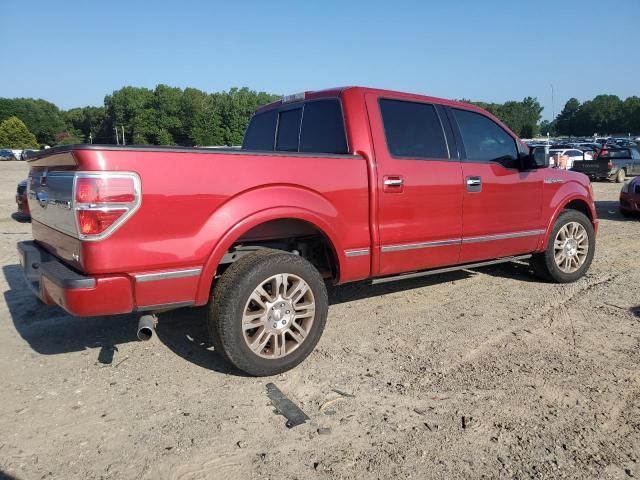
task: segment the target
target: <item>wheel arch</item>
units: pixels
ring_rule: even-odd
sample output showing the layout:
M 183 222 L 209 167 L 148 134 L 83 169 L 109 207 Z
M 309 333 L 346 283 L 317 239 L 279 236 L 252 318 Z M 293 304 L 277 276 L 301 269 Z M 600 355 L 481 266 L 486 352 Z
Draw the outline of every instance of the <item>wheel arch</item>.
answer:
M 203 305 L 208 302 L 212 285 L 220 262 L 227 251 L 250 231 L 270 222 L 285 220 L 303 222 L 323 236 L 332 252 L 336 268 L 336 281 L 340 279 L 343 269 L 345 258 L 339 234 L 339 225 L 337 212 L 333 205 L 317 193 L 295 187 L 280 186 L 251 191 L 228 202 L 215 212 L 207 223 L 210 225 L 212 234 L 216 241 L 205 261 L 196 294 L 196 305 Z M 255 205 L 260 205 L 260 211 L 255 211 Z
M 550 235 L 554 225 L 561 213 L 566 210 L 573 210 L 578 211 L 586 215 L 594 228 L 594 231 L 597 231 L 597 216 L 594 204 L 592 203 L 589 195 L 584 187 L 585 192 L 575 191 L 567 195 L 566 192 L 559 191 L 557 197 L 562 199 L 554 202 L 555 206 L 553 213 L 547 225 L 545 233 L 538 247 L 540 251 L 544 250 L 549 240 Z

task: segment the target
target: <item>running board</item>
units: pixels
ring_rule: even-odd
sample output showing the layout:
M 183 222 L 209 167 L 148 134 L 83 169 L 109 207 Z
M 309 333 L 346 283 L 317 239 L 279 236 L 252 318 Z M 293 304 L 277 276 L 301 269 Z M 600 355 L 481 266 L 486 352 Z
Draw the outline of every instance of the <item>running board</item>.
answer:
M 372 284 L 378 284 L 401 280 L 410 279 L 462 270 L 471 269 L 498 264 L 529 259 L 532 255 L 530 254 L 517 256 L 505 257 L 493 260 L 475 263 L 459 265 L 443 268 L 416 272 L 386 277 L 376 278 L 371 281 Z

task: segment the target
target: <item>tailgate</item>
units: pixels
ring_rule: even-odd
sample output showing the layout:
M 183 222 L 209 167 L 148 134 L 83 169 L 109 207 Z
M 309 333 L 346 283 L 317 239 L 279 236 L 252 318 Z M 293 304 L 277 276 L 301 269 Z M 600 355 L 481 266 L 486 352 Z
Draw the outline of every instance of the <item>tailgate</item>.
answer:
M 574 171 L 583 173 L 589 175 L 608 175 L 609 171 L 608 160 L 583 160 L 585 161 L 575 162 L 572 169 Z
M 74 173 L 77 167 L 77 163 L 71 152 L 64 152 L 30 160 L 30 170 L 27 182 L 27 201 L 31 212 L 33 237 L 49 251 L 60 258 L 78 267 L 80 241 L 77 236 L 76 218 L 73 209 L 73 199 Z

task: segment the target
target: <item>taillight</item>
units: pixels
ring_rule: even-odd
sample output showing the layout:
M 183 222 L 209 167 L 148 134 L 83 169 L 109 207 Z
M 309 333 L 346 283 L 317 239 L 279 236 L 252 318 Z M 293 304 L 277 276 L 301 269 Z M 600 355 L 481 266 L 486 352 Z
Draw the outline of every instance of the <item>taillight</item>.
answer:
M 100 240 L 111 234 L 128 219 L 140 205 L 141 197 L 139 177 L 135 174 L 131 173 L 78 173 L 75 180 L 74 201 L 79 238 L 83 240 Z

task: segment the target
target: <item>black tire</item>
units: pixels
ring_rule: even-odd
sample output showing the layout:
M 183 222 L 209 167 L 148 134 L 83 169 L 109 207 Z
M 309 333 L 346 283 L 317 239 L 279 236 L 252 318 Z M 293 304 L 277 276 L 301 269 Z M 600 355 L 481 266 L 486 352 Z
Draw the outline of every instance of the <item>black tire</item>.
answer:
M 530 261 L 530 265 L 537 276 L 550 281 L 558 283 L 568 283 L 576 281 L 584 275 L 591 265 L 595 251 L 595 233 L 592 225 L 589 219 L 581 212 L 574 210 L 565 210 L 560 214 L 553 227 L 545 251 L 534 255 Z M 554 253 L 554 242 L 557 235 L 561 228 L 571 222 L 576 222 L 581 224 L 585 228 L 588 238 L 588 250 L 586 258 L 584 262 L 575 272 L 567 273 L 560 270 L 556 263 Z
M 626 173 L 624 169 L 622 168 L 620 168 L 617 173 L 615 179 L 616 183 L 622 183 L 625 181 L 626 177 Z
M 207 322 L 208 328 L 214 348 L 229 362 L 239 369 L 253 376 L 271 376 L 292 369 L 300 363 L 313 351 L 323 332 L 326 322 L 328 310 L 328 300 L 326 286 L 320 274 L 312 264 L 302 257 L 278 250 L 265 249 L 244 256 L 232 264 L 224 273 L 216 283 L 208 309 Z M 244 308 L 254 290 L 269 277 L 285 272 L 295 275 L 304 280 L 310 288 L 315 302 L 315 317 L 307 335 L 295 350 L 283 357 L 271 359 L 259 356 L 250 349 L 244 337 L 242 326 Z

